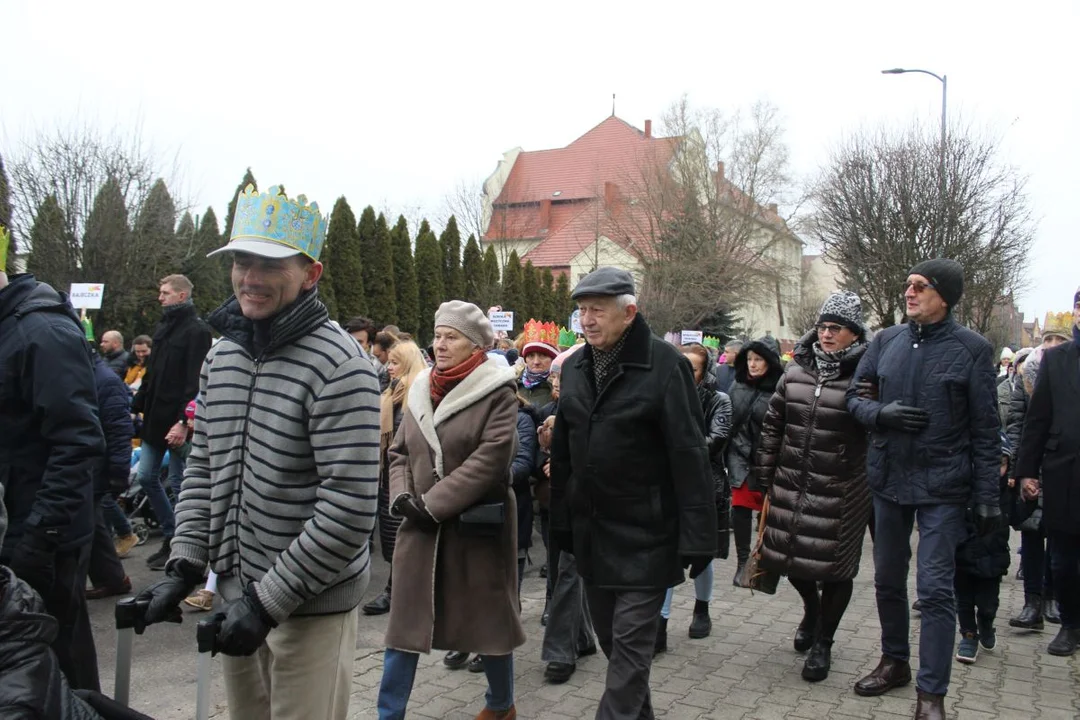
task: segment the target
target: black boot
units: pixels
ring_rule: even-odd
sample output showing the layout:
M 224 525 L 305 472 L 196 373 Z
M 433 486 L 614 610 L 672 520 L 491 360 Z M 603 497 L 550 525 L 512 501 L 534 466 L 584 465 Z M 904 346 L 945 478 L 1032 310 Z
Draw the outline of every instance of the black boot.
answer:
M 795 651 L 801 653 L 807 652 L 814 644 L 819 627 L 819 621 L 818 616 L 804 610 L 804 615 L 802 620 L 796 630 L 793 641 L 793 646 Z
M 1042 598 L 1038 595 L 1029 594 L 1025 596 L 1025 604 L 1019 615 L 1009 620 L 1009 627 L 1036 630 L 1042 630 L 1044 626 L 1042 611 Z
M 169 559 L 170 555 L 171 538 L 165 538 L 159 550 L 147 558 L 147 566 L 152 570 L 164 570 L 165 566 Z
M 735 507 L 732 512 L 732 525 L 736 548 L 737 568 L 732 584 L 737 587 L 750 587 L 745 582 L 741 582 L 741 575 L 750 555 L 751 550 L 752 522 L 752 512 L 749 508 Z
M 1061 624 L 1061 619 L 1058 604 L 1050 595 L 1044 596 L 1042 610 L 1045 621 L 1054 624 Z
M 711 632 L 712 623 L 709 614 L 709 602 L 697 600 L 695 604 L 692 620 L 689 629 L 689 637 L 692 639 L 700 639 L 708 637 Z
M 831 647 L 834 641 L 822 637 L 815 640 L 807 655 L 802 672 L 803 679 L 809 682 L 819 682 L 827 678 L 831 665 Z
M 667 650 L 667 629 L 668 619 L 660 617 L 658 628 L 654 645 L 654 655 L 668 651 Z
M 1080 644 L 1080 629 L 1074 629 L 1062 627 L 1054 640 L 1050 642 L 1047 650 L 1049 654 L 1057 656 L 1067 657 L 1075 654 Z

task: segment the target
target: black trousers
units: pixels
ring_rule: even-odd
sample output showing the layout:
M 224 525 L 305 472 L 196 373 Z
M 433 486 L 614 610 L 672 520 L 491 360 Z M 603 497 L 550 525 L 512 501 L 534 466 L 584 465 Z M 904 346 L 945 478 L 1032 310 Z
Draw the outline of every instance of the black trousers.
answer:
M 116 552 L 112 536 L 105 522 L 103 509 L 100 498 L 97 505 L 94 536 L 92 541 L 88 572 L 89 578 L 94 587 L 116 588 L 122 585 L 126 575 L 122 564 Z
M 609 662 L 606 678 L 606 687 L 597 707 L 596 720 L 652 720 L 654 716 L 649 687 L 649 679 L 661 609 L 667 589 L 634 591 L 612 591 L 586 585 L 586 594 L 599 644 Z
M 1001 578 L 986 578 L 976 577 L 958 569 L 954 578 L 954 585 L 956 596 L 958 622 L 961 633 L 973 633 L 977 635 L 979 622 L 986 626 L 992 626 L 996 617 L 999 606 L 999 595 Z
M 1049 560 L 1052 565 L 1055 589 L 1063 626 L 1075 630 L 1080 630 L 1080 534 L 1064 533 L 1051 533 L 1049 538 L 1050 556 Z
M 77 548 L 57 553 L 55 561 L 55 580 L 51 589 L 41 595 L 47 610 L 58 622 L 59 630 L 52 647 L 57 657 L 60 667 L 72 689 L 100 691 L 96 651 L 85 596 L 85 586 L 91 555 L 91 544 L 85 544 Z

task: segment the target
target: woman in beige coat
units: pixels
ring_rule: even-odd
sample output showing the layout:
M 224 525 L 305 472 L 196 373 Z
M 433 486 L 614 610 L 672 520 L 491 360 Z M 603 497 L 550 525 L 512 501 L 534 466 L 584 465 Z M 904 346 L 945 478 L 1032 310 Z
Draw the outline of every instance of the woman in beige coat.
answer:
M 392 595 L 383 674 L 378 701 L 379 720 L 404 719 L 420 653 L 440 649 L 482 654 L 489 686 L 485 707 L 476 720 L 513 720 L 516 716 L 513 694 L 513 649 L 525 643 L 517 599 L 516 507 L 508 476 L 516 445 L 517 407 L 514 372 L 485 356 L 495 334 L 479 307 L 460 301 L 443 302 L 435 316 L 435 368 L 420 373 L 409 392 L 407 413 L 389 450 L 391 511 L 403 517 L 394 552 L 395 591 Z

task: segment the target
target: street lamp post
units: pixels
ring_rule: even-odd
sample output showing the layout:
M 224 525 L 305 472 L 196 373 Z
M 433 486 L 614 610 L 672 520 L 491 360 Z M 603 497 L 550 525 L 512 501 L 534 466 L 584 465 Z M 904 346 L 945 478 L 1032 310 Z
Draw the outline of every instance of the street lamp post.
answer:
M 940 199 L 942 218 L 942 243 L 945 239 L 944 224 L 946 216 L 946 171 L 947 149 L 947 76 L 921 69 L 892 68 L 892 69 L 881 70 L 882 74 L 895 75 L 911 73 L 918 73 L 928 75 L 940 81 L 942 86 L 940 156 L 939 185 Z

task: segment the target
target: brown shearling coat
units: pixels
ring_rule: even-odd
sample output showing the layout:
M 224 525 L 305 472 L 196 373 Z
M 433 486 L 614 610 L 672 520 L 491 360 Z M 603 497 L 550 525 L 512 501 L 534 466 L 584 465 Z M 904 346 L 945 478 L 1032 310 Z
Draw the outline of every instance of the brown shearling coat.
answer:
M 406 492 L 423 498 L 429 512 L 440 523 L 437 533 L 421 531 L 407 518 L 400 525 L 393 557 L 394 578 L 386 646 L 397 650 L 426 653 L 436 649 L 505 656 L 525 642 L 517 596 L 516 506 L 509 483 L 511 463 L 516 450 L 518 404 L 514 393 L 514 371 L 488 360 L 448 393 L 434 412 L 430 397 L 430 370 L 420 374 L 409 391 L 408 410 L 389 450 L 391 499 Z M 500 538 L 480 538 L 460 535 L 457 524 L 458 514 L 479 502 L 498 502 L 506 502 L 505 520 Z

